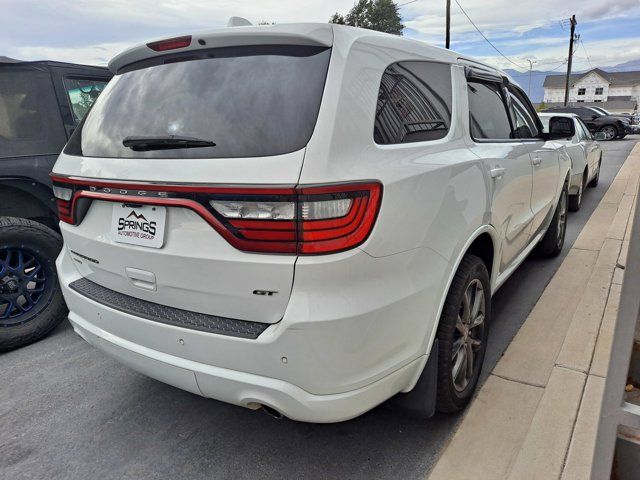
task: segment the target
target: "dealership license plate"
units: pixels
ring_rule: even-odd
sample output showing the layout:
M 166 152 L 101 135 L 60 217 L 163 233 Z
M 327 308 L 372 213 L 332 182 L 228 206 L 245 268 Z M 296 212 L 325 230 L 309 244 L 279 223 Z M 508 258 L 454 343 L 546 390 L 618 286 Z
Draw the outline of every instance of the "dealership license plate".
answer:
M 163 244 L 164 236 L 166 212 L 166 208 L 161 206 L 152 206 L 148 205 L 134 206 L 116 203 L 113 206 L 111 229 L 111 236 L 113 240 L 117 242 L 156 248 L 161 248 Z

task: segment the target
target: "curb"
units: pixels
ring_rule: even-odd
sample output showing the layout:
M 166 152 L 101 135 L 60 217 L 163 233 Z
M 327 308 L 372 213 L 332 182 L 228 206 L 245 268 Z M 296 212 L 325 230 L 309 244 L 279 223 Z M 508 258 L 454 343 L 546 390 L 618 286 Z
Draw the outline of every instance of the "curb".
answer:
M 640 175 L 640 142 L 632 150 L 607 191 L 524 323 L 470 406 L 458 429 L 442 453 L 429 476 L 430 480 L 483 479 L 589 479 L 593 459 L 597 428 L 627 252 Z

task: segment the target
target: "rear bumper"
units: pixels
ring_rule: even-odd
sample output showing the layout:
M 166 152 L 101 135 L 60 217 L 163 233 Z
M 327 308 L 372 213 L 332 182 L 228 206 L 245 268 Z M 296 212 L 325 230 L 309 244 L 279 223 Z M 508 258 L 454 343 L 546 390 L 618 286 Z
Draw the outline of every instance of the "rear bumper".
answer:
M 194 330 L 138 317 L 97 302 L 73 290 L 69 284 L 81 278 L 66 247 L 56 262 L 63 293 L 70 311 L 69 318 L 76 332 L 90 343 L 134 369 L 166 383 L 203 396 L 250 408 L 264 404 L 295 420 L 314 422 L 338 422 L 358 416 L 401 391 L 410 391 L 424 366 L 432 339 L 441 292 L 448 265 L 441 257 L 427 249 L 418 249 L 389 257 L 373 258 L 361 251 L 299 260 L 294 287 L 285 317 L 278 323 L 270 326 L 254 340 Z
M 253 409 L 265 404 L 289 418 L 300 421 L 323 423 L 344 421 L 358 416 L 384 401 L 407 385 L 413 378 L 416 369 L 424 365 L 423 359 L 419 358 L 374 383 L 353 391 L 329 395 L 313 395 L 290 383 L 275 379 L 194 362 L 146 348 L 110 334 L 71 312 L 69 318 L 75 331 L 86 341 L 134 370 L 173 386 L 196 394 Z

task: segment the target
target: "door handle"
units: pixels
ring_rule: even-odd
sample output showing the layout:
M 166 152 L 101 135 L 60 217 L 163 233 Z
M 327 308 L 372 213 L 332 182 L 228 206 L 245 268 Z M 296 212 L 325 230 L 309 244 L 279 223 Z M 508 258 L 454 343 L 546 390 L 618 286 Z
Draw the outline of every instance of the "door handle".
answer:
M 538 166 L 542 163 L 542 159 L 539 157 L 534 157 L 532 160 L 532 165 L 537 166 Z
M 495 179 L 500 178 L 503 176 L 506 170 L 502 167 L 497 167 L 490 170 L 490 176 Z

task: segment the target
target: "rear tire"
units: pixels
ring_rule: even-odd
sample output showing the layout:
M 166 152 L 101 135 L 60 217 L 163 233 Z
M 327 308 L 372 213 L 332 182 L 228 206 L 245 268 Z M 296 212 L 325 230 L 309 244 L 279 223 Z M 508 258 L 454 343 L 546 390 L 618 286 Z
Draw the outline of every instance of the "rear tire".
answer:
M 476 388 L 486 349 L 491 312 L 491 294 L 488 270 L 481 259 L 473 255 L 465 255 L 454 277 L 447 296 L 438 327 L 437 336 L 439 346 L 438 353 L 438 372 L 436 409 L 441 412 L 454 413 L 463 409 L 469 402 Z
M 569 196 L 569 200 L 568 205 L 569 211 L 576 212 L 574 211 L 579 211 L 581 204 L 582 198 L 586 185 L 586 181 L 588 177 L 586 168 L 582 178 L 581 183 L 579 187 L 579 191 L 575 194 Z
M 536 253 L 541 256 L 547 257 L 551 257 L 559 255 L 563 248 L 566 232 L 567 209 L 568 197 L 568 188 L 567 183 L 565 183 L 550 225 L 542 239 L 536 247 Z
M 55 266 L 55 260 L 62 246 L 61 236 L 42 224 L 26 219 L 11 217 L 0 217 L 0 351 L 13 349 L 33 342 L 43 337 L 56 327 L 66 316 L 67 310 L 62 295 Z

